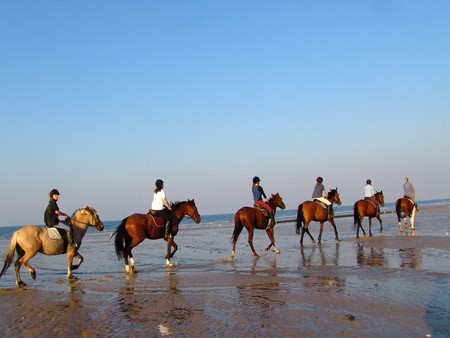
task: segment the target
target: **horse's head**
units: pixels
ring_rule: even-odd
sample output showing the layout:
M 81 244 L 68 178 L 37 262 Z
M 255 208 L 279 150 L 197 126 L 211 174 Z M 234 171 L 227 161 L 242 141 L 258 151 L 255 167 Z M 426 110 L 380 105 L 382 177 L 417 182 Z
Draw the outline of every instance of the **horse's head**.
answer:
M 381 190 L 380 192 L 376 192 L 374 196 L 379 203 L 380 203 L 383 208 L 384 206 L 384 198 L 383 193 Z
M 334 203 L 338 204 L 336 205 L 341 205 L 341 202 L 340 197 L 338 192 L 338 188 L 334 188 L 336 189 L 331 189 L 328 193 L 327 199 L 331 202 Z
M 286 208 L 286 207 L 283 201 L 281 195 L 280 197 L 279 193 L 275 193 L 277 194 L 272 194 L 271 198 L 269 199 L 269 203 L 274 209 L 277 207 L 283 210 Z
M 86 206 L 86 207 L 78 209 L 74 214 L 72 217 L 73 221 L 78 222 L 84 225 L 88 225 L 93 227 L 97 230 L 99 231 L 103 231 L 104 227 L 103 223 L 100 219 L 95 209 L 92 208 L 88 206 Z
M 186 214 L 196 223 L 199 224 L 201 220 L 201 217 L 199 213 L 198 212 L 194 199 L 190 200 L 188 198 L 187 204 L 188 206 Z
M 189 200 L 188 198 L 188 201 L 180 202 L 176 202 L 172 203 L 172 208 L 177 218 L 181 221 L 182 218 L 186 215 L 190 217 L 195 223 L 199 224 L 201 220 L 201 218 L 200 214 L 199 214 L 194 200 Z

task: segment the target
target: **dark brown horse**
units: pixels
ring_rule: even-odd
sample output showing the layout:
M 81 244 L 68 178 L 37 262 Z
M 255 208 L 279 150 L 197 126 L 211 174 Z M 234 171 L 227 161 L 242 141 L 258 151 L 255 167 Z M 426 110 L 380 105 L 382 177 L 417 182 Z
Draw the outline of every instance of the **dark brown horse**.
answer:
M 134 265 L 135 261 L 131 251 L 135 247 L 145 239 L 159 239 L 164 238 L 165 232 L 164 225 L 159 226 L 155 221 L 154 217 L 148 214 L 133 214 L 124 219 L 111 236 L 115 236 L 115 249 L 118 259 L 124 258 L 126 271 L 130 273 L 134 273 L 135 269 Z M 187 201 L 171 203 L 171 207 L 175 218 L 172 227 L 172 237 L 167 238 L 167 253 L 165 257 L 167 266 L 171 265 L 170 260 L 178 249 L 178 247 L 174 240 L 179 228 L 179 224 L 183 218 L 187 215 L 198 224 L 202 220 L 193 199 Z
M 403 232 L 402 223 L 402 219 L 404 224 L 406 231 L 408 226 L 407 222 L 406 217 L 410 217 L 410 226 L 412 230 L 415 230 L 414 225 L 414 221 L 416 212 L 417 212 L 414 201 L 408 198 L 403 197 L 398 199 L 395 204 L 395 208 L 398 220 L 399 228 L 401 232 Z
M 19 288 L 27 285 L 21 280 L 20 273 L 21 264 L 29 271 L 32 278 L 36 280 L 36 270 L 27 262 L 39 252 L 46 255 L 55 255 L 66 254 L 68 266 L 67 278 L 71 280 L 77 278 L 72 274 L 72 270 L 78 269 L 84 259 L 78 252 L 81 246 L 82 240 L 90 225 L 99 231 L 103 231 L 104 226 L 97 213 L 96 210 L 87 206 L 76 210 L 71 217 L 70 223 L 73 229 L 73 236 L 74 240 L 78 246 L 75 248 L 68 246 L 67 240 L 58 235 L 58 228 L 48 228 L 44 226 L 29 225 L 25 226 L 14 232 L 10 244 L 3 268 L 0 273 L 0 277 L 4 275 L 12 262 L 15 252 L 17 252 L 17 259 L 14 263 L 16 279 L 16 283 Z M 78 259 L 78 264 L 73 265 L 73 258 Z M 64 235 L 66 230 L 63 230 Z
M 259 257 L 254 248 L 253 242 L 254 229 L 265 230 L 270 240 L 270 244 L 265 250 L 266 252 L 273 246 L 275 254 L 280 252 L 275 246 L 274 230 L 272 226 L 268 227 L 269 216 L 264 214 L 259 208 L 253 207 L 243 207 L 237 211 L 234 218 L 235 226 L 232 237 L 233 245 L 232 251 L 230 259 L 234 259 L 235 253 L 235 246 L 240 234 L 244 227 L 248 230 L 248 242 L 255 257 Z M 275 212 L 277 207 L 285 210 L 285 205 L 280 195 L 277 193 L 272 195 L 268 202 L 268 203 Z
M 335 238 L 338 242 L 339 240 L 337 229 L 333 218 L 328 219 L 327 207 L 323 205 L 317 201 L 305 201 L 299 205 L 297 215 L 297 219 L 296 230 L 297 234 L 300 234 L 300 228 L 301 232 L 300 246 L 303 247 L 303 238 L 305 233 L 307 233 L 311 239 L 312 243 L 315 243 L 315 241 L 309 230 L 309 225 L 311 221 L 316 221 L 320 222 L 320 231 L 318 239 L 319 243 L 321 243 L 321 238 L 323 230 L 323 226 L 324 222 L 328 220 L 332 225 L 334 229 L 335 234 Z M 339 194 L 336 187 L 336 189 L 331 189 L 328 193 L 327 199 L 333 204 L 335 203 L 341 206 L 341 202 Z
M 356 238 L 359 238 L 359 229 L 361 228 L 364 236 L 366 236 L 366 232 L 362 226 L 363 218 L 368 215 L 369 221 L 369 236 L 372 236 L 371 228 L 372 226 L 372 218 L 376 217 L 380 224 L 380 232 L 381 234 L 383 229 L 382 225 L 382 221 L 380 217 L 380 213 L 378 211 L 378 205 L 384 206 L 384 200 L 383 191 L 375 192 L 374 199 L 368 200 L 360 200 L 355 203 L 353 208 L 354 214 L 354 228 L 357 227 Z

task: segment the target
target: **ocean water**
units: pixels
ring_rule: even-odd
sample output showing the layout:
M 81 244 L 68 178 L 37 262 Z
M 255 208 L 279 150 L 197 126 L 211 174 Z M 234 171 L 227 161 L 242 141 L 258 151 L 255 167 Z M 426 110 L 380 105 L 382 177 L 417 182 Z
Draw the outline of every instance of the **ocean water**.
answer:
M 184 226 L 193 227 L 215 227 L 234 226 L 234 213 L 230 213 L 228 214 L 201 215 L 202 220 L 200 224 L 195 224 L 190 218 L 186 217 L 183 220 L 180 225 L 180 231 Z M 277 209 L 276 217 L 277 223 L 286 223 L 295 222 L 297 211 L 296 209 L 286 210 Z M 423 208 L 437 206 L 450 205 L 450 198 L 448 199 L 438 199 L 418 201 L 419 208 Z M 351 217 L 353 213 L 353 205 L 339 206 L 334 205 L 335 217 Z M 0 227 L 0 239 L 10 238 L 13 232 L 19 229 L 22 226 L 10 226 L 8 227 Z M 103 220 L 105 227 L 105 232 L 108 233 L 114 231 L 116 227 L 120 224 L 121 220 L 117 220 L 107 221 Z M 394 203 L 386 203 L 384 207 L 380 209 L 384 213 L 394 213 Z M 374 226 L 377 227 L 378 223 L 376 219 L 374 219 Z M 338 220 L 336 223 L 340 223 Z

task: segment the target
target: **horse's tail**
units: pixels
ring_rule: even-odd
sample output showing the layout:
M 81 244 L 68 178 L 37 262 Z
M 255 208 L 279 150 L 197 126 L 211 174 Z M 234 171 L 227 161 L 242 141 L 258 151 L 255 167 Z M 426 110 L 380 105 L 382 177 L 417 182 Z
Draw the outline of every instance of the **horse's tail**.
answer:
M 358 202 L 355 202 L 354 206 L 353 207 L 353 213 L 354 219 L 353 230 L 356 230 L 361 220 L 360 219 L 359 213 L 358 210 Z
M 240 218 L 240 211 L 236 212 L 234 219 L 235 227 L 232 236 L 231 240 L 235 243 L 237 240 L 240 234 L 243 229 L 243 224 Z
M 0 273 L 0 277 L 2 277 L 4 275 L 11 264 L 14 256 L 17 244 L 17 232 L 19 231 L 15 231 L 11 239 L 10 246 L 5 259 L 4 265 Z
M 303 203 L 298 206 L 297 218 L 296 225 L 296 233 L 299 234 L 302 228 L 302 226 L 304 222 L 303 207 Z
M 119 260 L 123 258 L 125 253 L 124 250 L 126 243 L 127 239 L 126 241 L 127 236 L 129 236 L 126 231 L 125 225 L 127 221 L 127 218 L 124 218 L 121 223 L 115 230 L 111 236 L 115 236 L 115 249 L 117 257 Z
M 398 220 L 399 223 L 400 221 L 402 209 L 401 206 L 402 199 L 398 199 L 395 204 L 395 208 Z

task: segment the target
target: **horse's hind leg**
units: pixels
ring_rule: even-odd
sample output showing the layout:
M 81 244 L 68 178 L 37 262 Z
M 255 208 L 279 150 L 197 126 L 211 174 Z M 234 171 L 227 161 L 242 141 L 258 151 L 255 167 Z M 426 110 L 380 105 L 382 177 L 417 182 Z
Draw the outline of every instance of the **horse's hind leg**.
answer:
M 303 227 L 302 226 L 302 230 L 300 242 L 300 246 L 303 248 L 303 242 L 304 234 L 307 233 L 310 238 L 313 244 L 314 243 L 316 242 L 312 235 L 311 234 L 309 230 L 309 223 L 305 223 Z
M 232 251 L 230 258 L 231 260 L 234 259 L 235 253 L 235 247 L 240 234 L 241 233 L 243 228 L 243 224 L 238 220 L 235 220 L 235 226 L 232 237 L 233 244 Z
M 36 273 L 35 269 L 31 267 L 32 266 L 28 264 L 28 262 L 33 256 L 34 258 L 35 253 L 29 254 L 22 250 L 17 250 L 18 254 L 18 257 L 15 263 L 15 267 L 16 283 L 18 287 L 22 287 L 27 285 L 21 280 L 20 273 L 20 268 L 22 264 L 30 273 L 30 274 L 34 281 L 36 278 Z
M 265 252 L 269 252 L 268 251 L 273 245 L 273 251 L 277 254 L 281 253 L 280 252 L 276 247 L 275 244 L 274 231 L 273 227 L 268 229 L 267 228 L 266 232 L 271 242 L 268 246 L 269 247 L 265 248 Z
M 247 229 L 248 231 L 248 242 L 250 246 L 254 256 L 256 257 L 260 257 L 259 256 L 255 250 L 253 244 L 253 236 L 254 232 L 253 229 L 249 228 L 251 229 Z

